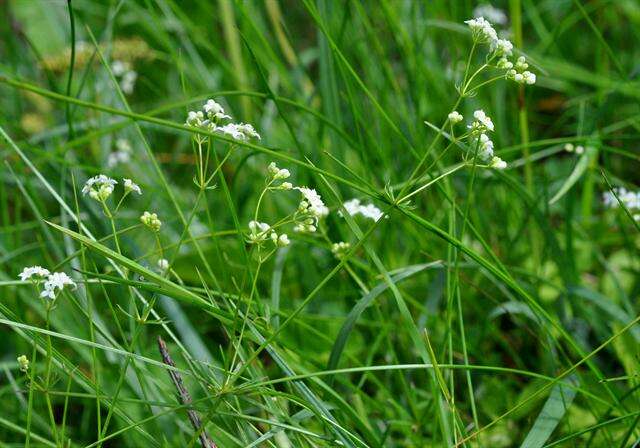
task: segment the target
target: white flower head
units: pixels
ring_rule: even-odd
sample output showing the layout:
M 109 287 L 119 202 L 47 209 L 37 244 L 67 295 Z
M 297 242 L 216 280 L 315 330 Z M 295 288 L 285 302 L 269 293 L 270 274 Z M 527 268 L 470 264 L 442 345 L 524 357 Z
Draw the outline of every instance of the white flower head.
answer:
M 207 118 L 211 120 L 216 123 L 217 123 L 221 120 L 226 118 L 230 119 L 231 117 L 226 114 L 222 106 L 218 103 L 212 99 L 210 99 L 203 105 L 203 111 Z
M 129 152 L 121 151 L 116 151 L 109 153 L 107 160 L 107 165 L 110 169 L 114 167 L 121 163 L 125 164 L 130 161 L 131 157 Z
M 265 241 L 269 235 L 268 234 L 271 228 L 269 224 L 252 220 L 248 225 L 250 232 L 246 239 L 249 244 L 259 244 Z M 275 231 L 271 233 L 275 235 Z M 277 241 L 277 234 L 275 238 Z
M 332 252 L 336 258 L 340 259 L 344 257 L 348 252 L 351 246 L 350 243 L 346 242 L 340 242 L 332 244 L 331 249 Z
M 164 272 L 165 271 L 169 268 L 169 262 L 167 259 L 163 258 L 162 258 L 158 260 L 157 265 L 160 270 L 160 271 Z
M 131 145 L 129 141 L 127 139 L 123 138 L 118 138 L 115 143 L 116 148 L 120 151 L 125 152 L 130 152 L 131 150 Z
M 476 110 L 473 114 L 475 121 L 467 127 L 473 131 L 484 133 L 486 131 L 494 131 L 494 125 L 490 117 L 486 115 L 483 110 Z
M 255 130 L 251 124 L 241 123 L 237 124 L 233 122 L 215 129 L 218 131 L 233 138 L 233 139 L 241 141 L 246 141 L 253 137 L 254 137 L 260 140 L 261 138 L 259 134 Z
M 478 42 L 492 42 L 497 40 L 497 33 L 489 21 L 488 21 L 483 17 L 477 17 L 466 21 L 465 22 L 471 30 L 473 39 Z
M 59 292 L 60 292 L 67 286 L 76 287 L 76 283 L 64 272 L 54 272 L 53 274 L 49 275 L 47 279 L 44 284 L 44 288 L 40 295 L 41 297 L 48 298 L 54 300 Z
M 289 245 L 290 243 L 290 241 L 287 235 L 288 234 L 281 234 L 278 238 L 277 242 L 277 246 L 280 247 L 285 247 Z
M 585 149 L 582 145 L 579 145 L 575 147 L 575 152 L 578 156 L 579 155 L 583 154 Z
M 123 92 L 128 95 L 133 93 L 136 81 L 138 76 L 137 72 L 132 70 L 128 70 L 130 71 L 125 72 L 120 82 L 120 86 Z
M 101 174 L 87 180 L 81 192 L 86 195 L 88 193 L 91 198 L 100 201 L 104 201 L 113 193 L 114 187 L 118 182 L 114 179 L 110 178 L 103 174 Z
M 306 202 L 306 208 L 308 212 L 317 218 L 321 218 L 329 214 L 329 210 L 323 202 L 321 197 L 315 189 L 311 189 L 306 187 L 296 187 L 295 189 L 301 192 L 303 196 L 303 201 L 301 202 Z
M 492 41 L 490 47 L 491 51 L 495 52 L 496 55 L 501 56 L 511 56 L 513 49 L 513 44 L 509 40 L 505 39 L 497 39 Z
M 462 114 L 461 114 L 457 111 L 452 111 L 452 112 L 448 114 L 448 118 L 451 123 L 454 124 L 461 122 L 464 118 Z
M 503 57 L 498 61 L 497 66 L 499 69 L 510 70 L 513 68 L 513 63 L 506 58 L 507 57 Z
M 37 277 L 44 278 L 48 276 L 50 272 L 46 269 L 39 266 L 33 266 L 29 267 L 25 267 L 19 275 L 21 281 L 25 281 L 35 276 Z
M 271 176 L 273 180 L 277 180 L 286 179 L 290 177 L 290 173 L 288 169 L 281 169 L 277 166 L 275 162 L 271 162 L 268 167 L 268 171 Z
M 17 358 L 17 360 L 20 371 L 25 372 L 25 373 L 28 371 L 30 362 L 26 355 L 22 355 Z
M 491 159 L 490 166 L 491 167 L 497 169 L 504 169 L 507 167 L 507 163 L 500 158 L 500 157 L 495 156 Z
M 536 83 L 536 75 L 533 73 L 529 71 L 525 71 L 522 73 L 523 81 L 525 84 L 532 85 Z
M 479 138 L 479 150 L 478 154 L 481 159 L 485 161 L 489 161 L 493 158 L 494 154 L 494 145 L 493 143 L 486 134 L 481 134 Z
M 123 177 L 123 182 L 124 188 L 126 193 L 131 192 L 135 192 L 141 195 L 142 193 L 141 188 L 135 183 L 130 179 L 124 178 Z
M 162 223 L 159 219 L 156 213 L 150 213 L 146 210 L 140 218 L 140 221 L 146 226 L 155 232 L 159 232 L 161 227 Z
M 564 150 L 569 153 L 574 152 L 575 147 L 574 146 L 572 143 L 566 143 L 564 146 Z
M 385 217 L 384 213 L 381 210 L 371 203 L 366 205 L 362 205 L 360 200 L 356 198 L 350 200 L 343 203 L 343 207 L 350 216 L 362 215 L 363 217 L 377 221 L 383 217 Z M 342 217 L 343 215 L 342 210 L 337 213 Z

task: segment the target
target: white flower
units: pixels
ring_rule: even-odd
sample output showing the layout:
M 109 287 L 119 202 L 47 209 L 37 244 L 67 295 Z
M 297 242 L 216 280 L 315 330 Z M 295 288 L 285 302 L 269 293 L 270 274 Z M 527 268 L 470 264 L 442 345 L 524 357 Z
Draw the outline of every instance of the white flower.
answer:
M 49 275 L 50 271 L 40 266 L 32 266 L 30 267 L 25 267 L 19 275 L 21 281 L 25 281 L 29 279 L 34 276 L 42 277 L 43 278 Z
M 130 143 L 127 139 L 123 138 L 118 138 L 115 143 L 116 148 L 120 151 L 125 152 L 129 152 L 131 151 L 131 147 Z
M 137 78 L 137 72 L 130 70 L 125 73 L 122 78 L 120 82 L 120 86 L 122 90 L 125 94 L 131 94 L 133 91 L 135 86 L 135 82 Z
M 206 116 L 211 120 L 217 122 L 222 119 L 227 118 L 231 118 L 230 116 L 225 114 L 223 107 L 218 103 L 212 99 L 210 99 L 203 105 L 203 111 Z
M 635 210 L 640 208 L 640 191 L 633 193 L 635 192 L 630 191 L 623 187 L 614 189 L 615 193 L 618 197 L 616 200 L 614 193 L 610 191 L 603 193 L 603 201 L 605 206 L 611 208 L 616 208 L 620 206 L 618 200 L 628 209 Z
M 344 203 L 343 206 L 349 215 L 354 216 L 359 214 L 366 218 L 373 219 L 371 220 L 377 221 L 385 216 L 380 209 L 371 203 L 367 205 L 362 205 L 359 199 L 355 198 Z M 338 211 L 339 216 L 343 216 L 342 211 Z
M 267 239 L 267 234 L 271 228 L 269 224 L 253 220 L 249 222 L 248 226 L 250 230 L 247 240 L 251 244 L 256 244 L 261 243 Z M 275 239 L 277 242 L 277 236 L 274 231 L 272 234 L 275 235 Z
M 456 111 L 453 111 L 447 115 L 449 120 L 452 124 L 455 124 L 462 121 L 464 117 L 460 113 Z
M 69 285 L 75 288 L 76 284 L 65 272 L 55 272 L 48 276 L 47 280 L 44 284 L 44 289 L 39 296 L 48 298 L 52 300 L 56 298 L 57 293 L 56 290 L 59 292 L 63 290 L 65 286 Z
M 513 63 L 509 61 L 506 57 L 503 57 L 498 61 L 497 66 L 500 70 L 501 69 L 509 70 L 513 68 Z
M 293 184 L 289 182 L 282 182 L 284 183 L 280 184 L 278 188 L 282 189 L 283 190 L 290 190 L 293 188 Z
M 252 125 L 243 123 L 238 124 L 234 123 L 229 123 L 229 124 L 219 127 L 216 130 L 227 135 L 231 136 L 234 140 L 245 141 L 253 137 L 261 139 L 260 135 L 256 132 Z
M 107 160 L 107 165 L 110 169 L 121 163 L 128 163 L 130 160 L 130 155 L 128 152 L 120 151 L 116 151 L 109 154 Z
M 329 211 L 328 209 L 315 189 L 311 189 L 306 187 L 296 187 L 295 189 L 301 192 L 304 198 L 303 202 L 307 203 L 306 209 L 314 216 L 317 218 L 320 218 L 328 215 Z
M 276 162 L 271 162 L 269 166 L 268 167 L 268 171 L 271 176 L 274 180 L 286 179 L 286 178 L 290 177 L 290 173 L 288 169 L 281 169 L 274 163 Z
M 471 28 L 473 38 L 478 42 L 492 42 L 497 40 L 497 34 L 491 23 L 482 17 L 478 17 L 473 19 L 471 19 L 464 22 Z
M 564 150 L 571 153 L 572 152 L 575 150 L 574 145 L 571 143 L 566 143 L 564 146 Z
M 111 178 L 110 178 L 103 174 L 101 174 L 87 180 L 82 190 L 83 195 L 88 193 L 91 198 L 100 201 L 105 201 L 113 192 L 114 186 L 118 182 Z
M 529 85 L 531 85 L 535 84 L 536 80 L 536 75 L 533 73 L 529 71 L 525 71 L 522 73 L 523 81 L 523 82 Z
M 119 60 L 115 60 L 112 64 L 112 72 L 114 76 L 119 77 L 125 74 L 130 68 L 130 64 L 127 62 Z
M 578 155 L 580 155 L 584 153 L 585 148 L 583 146 L 579 145 L 575 147 L 575 153 Z
M 526 63 L 526 59 L 524 56 L 520 56 L 517 60 L 515 66 L 516 69 L 520 71 L 523 71 L 527 69 L 529 65 Z
M 17 360 L 20 371 L 25 372 L 25 373 L 28 371 L 30 362 L 26 355 L 22 355 L 17 358 Z
M 289 245 L 290 243 L 290 241 L 287 235 L 288 234 L 281 234 L 278 238 L 277 243 L 278 247 L 285 247 Z
M 483 4 L 476 7 L 473 11 L 474 17 L 486 17 L 490 22 L 495 23 L 499 25 L 505 25 L 507 22 L 507 17 L 505 13 L 500 9 L 494 7 L 490 4 Z
M 499 56 L 511 56 L 513 48 L 513 44 L 509 40 L 503 39 L 498 39 L 491 42 L 491 46 L 490 47 L 491 51 L 495 52 Z
M 344 257 L 349 250 L 351 246 L 350 243 L 346 242 L 340 242 L 332 244 L 331 249 L 332 252 L 336 258 L 340 259 Z
M 169 261 L 167 260 L 168 259 L 162 258 L 158 260 L 157 265 L 161 272 L 162 271 L 166 271 L 169 267 Z
M 157 232 L 160 230 L 162 223 L 158 218 L 156 213 L 150 213 L 146 210 L 140 218 L 140 220 L 144 225 L 148 227 L 155 232 Z
M 504 169 L 507 167 L 507 163 L 500 158 L 496 156 L 495 156 L 491 159 L 490 166 L 490 167 L 498 169 Z
M 489 161 L 493 158 L 494 154 L 494 145 L 492 141 L 488 137 L 486 134 L 481 134 L 479 138 L 479 152 L 478 154 L 481 159 L 485 161 Z
M 127 193 L 132 191 L 138 193 L 138 194 L 142 194 L 140 187 L 130 179 L 124 178 L 123 177 L 123 182 L 124 188 Z
M 471 125 L 467 126 L 473 131 L 478 131 L 482 132 L 485 130 L 494 131 L 494 125 L 490 117 L 487 116 L 483 110 L 476 110 L 473 114 L 475 121 Z

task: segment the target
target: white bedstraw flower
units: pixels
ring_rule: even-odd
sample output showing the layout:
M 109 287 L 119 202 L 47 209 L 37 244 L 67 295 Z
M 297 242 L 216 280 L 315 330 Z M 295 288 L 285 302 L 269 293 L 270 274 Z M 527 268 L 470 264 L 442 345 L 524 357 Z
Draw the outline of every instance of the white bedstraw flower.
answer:
M 23 271 L 19 275 L 21 281 L 25 281 L 30 279 L 34 276 L 42 278 L 49 276 L 50 271 L 40 266 L 32 266 L 23 268 Z
M 56 298 L 57 294 L 63 290 L 67 285 L 75 288 L 76 284 L 65 272 L 54 272 L 53 274 L 49 275 L 47 279 L 44 284 L 44 289 L 39 296 L 53 300 Z
M 478 5 L 473 11 L 474 17 L 485 17 L 491 22 L 500 25 L 505 25 L 507 22 L 507 17 L 505 13 L 500 9 L 496 8 L 489 3 Z
M 122 90 L 125 94 L 132 94 L 134 89 L 136 80 L 138 75 L 136 71 L 130 70 L 125 73 L 122 77 L 120 82 L 120 86 Z
M 203 105 L 203 111 L 207 118 L 211 120 L 216 123 L 225 118 L 231 118 L 230 116 L 225 114 L 223 107 L 218 103 L 212 99 L 210 99 Z
M 492 41 L 490 49 L 498 56 L 511 56 L 513 48 L 513 44 L 509 40 L 505 39 L 496 39 L 498 40 Z
M 371 203 L 366 205 L 362 205 L 359 199 L 355 198 L 344 203 L 343 206 L 349 215 L 353 216 L 358 215 L 362 215 L 363 217 L 377 221 L 385 216 L 380 209 Z M 342 210 L 337 213 L 342 217 L 343 215 Z
M 108 177 L 104 173 L 87 180 L 82 190 L 83 195 L 88 193 L 91 198 L 100 201 L 104 201 L 113 193 L 114 187 L 117 181 Z
M 583 154 L 585 149 L 582 145 L 579 145 L 575 147 L 575 152 L 578 156 L 579 155 Z
M 487 116 L 483 110 L 476 110 L 473 114 L 475 121 L 471 125 L 467 126 L 473 131 L 483 132 L 486 131 L 494 131 L 494 125 L 490 117 Z
M 125 191 L 125 193 L 131 192 L 131 191 L 135 192 L 139 194 L 142 194 L 141 189 L 138 185 L 131 180 L 132 179 L 123 178 L 123 183 Z
M 449 120 L 452 124 L 455 124 L 462 121 L 464 117 L 460 113 L 456 111 L 453 111 L 447 115 Z
M 130 143 L 127 139 L 123 138 L 118 138 L 115 143 L 116 148 L 120 151 L 126 152 L 130 152 L 132 148 L 131 147 Z
M 306 187 L 296 187 L 295 189 L 301 192 L 304 198 L 303 202 L 308 203 L 306 208 L 311 214 L 317 218 L 320 218 L 328 215 L 329 211 L 328 209 L 315 189 L 311 189 Z
M 484 161 L 488 162 L 493 158 L 494 154 L 494 145 L 493 143 L 486 134 L 481 134 L 479 140 L 479 148 L 478 156 Z
M 507 167 L 507 163 L 500 158 L 501 157 L 494 156 L 491 161 L 490 163 L 490 167 L 497 169 L 504 169 Z
M 123 76 L 126 71 L 130 69 L 130 66 L 128 62 L 123 61 L 119 60 L 115 60 L 112 64 L 112 72 L 114 76 L 118 77 Z
M 288 169 L 281 169 L 274 163 L 276 162 L 271 162 L 269 166 L 268 167 L 268 171 L 271 176 L 274 180 L 278 180 L 285 179 L 289 177 L 290 177 L 290 173 Z
M 26 373 L 28 371 L 30 362 L 26 355 L 22 355 L 16 358 L 19 366 L 19 370 Z
M 513 63 L 509 61 L 506 57 L 503 57 L 498 61 L 497 66 L 500 69 L 509 70 L 513 68 Z
M 497 34 L 491 23 L 482 17 L 479 17 L 465 21 L 471 30 L 473 39 L 478 42 L 492 42 L 497 40 Z
M 162 258 L 158 260 L 157 265 L 161 272 L 162 271 L 166 271 L 169 267 L 169 261 L 167 260 L 168 259 Z
M 150 213 L 146 211 L 141 215 L 140 220 L 145 226 L 149 227 L 152 231 L 157 232 L 160 230 L 162 223 L 158 218 L 157 213 Z
M 627 209 L 636 210 L 640 209 L 640 191 L 636 192 L 630 191 L 623 187 L 619 188 L 614 188 L 614 191 L 618 198 L 616 198 L 613 192 L 609 191 L 603 193 L 603 201 L 605 206 L 609 208 L 618 208 L 620 204 L 619 205 L 618 199 Z
M 284 182 L 278 186 L 279 189 L 286 190 L 290 190 L 293 188 L 293 184 L 289 182 Z
M 287 235 L 288 234 L 281 234 L 278 238 L 277 242 L 277 246 L 280 247 L 285 247 L 289 245 L 290 243 L 290 241 Z
M 346 242 L 340 242 L 332 244 L 331 249 L 332 252 L 336 258 L 340 259 L 344 257 L 349 250 L 351 246 L 350 243 Z
M 268 235 L 267 234 L 271 228 L 269 224 L 251 220 L 248 225 L 250 232 L 247 238 L 248 243 L 253 244 L 257 244 L 262 242 L 266 240 Z M 272 232 L 274 234 L 276 233 Z
M 524 71 L 525 70 L 529 67 L 528 63 L 526 63 L 526 59 L 524 56 L 520 56 L 517 60 L 515 66 L 516 69 L 520 71 Z
M 566 143 L 564 146 L 564 150 L 571 153 L 572 152 L 575 150 L 574 145 L 571 143 Z

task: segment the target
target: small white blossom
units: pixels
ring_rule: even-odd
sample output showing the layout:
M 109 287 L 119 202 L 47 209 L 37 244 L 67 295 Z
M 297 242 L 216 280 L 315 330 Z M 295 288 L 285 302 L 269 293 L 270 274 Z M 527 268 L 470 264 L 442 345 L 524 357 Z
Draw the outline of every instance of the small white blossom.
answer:
M 157 265 L 160 270 L 160 271 L 164 272 L 165 271 L 169 268 L 169 262 L 167 259 L 163 258 L 162 258 L 158 260 Z
M 25 372 L 25 373 L 28 371 L 30 362 L 26 355 L 22 355 L 17 358 L 17 360 L 20 371 Z
M 351 246 L 350 243 L 346 242 L 340 242 L 332 244 L 331 249 L 332 252 L 336 258 L 340 259 L 344 257 L 349 250 Z
M 456 111 L 453 111 L 447 115 L 449 120 L 452 124 L 455 124 L 462 121 L 464 117 L 460 113 Z
M 343 203 L 343 206 L 349 215 L 354 216 L 359 214 L 366 218 L 373 219 L 371 220 L 377 221 L 385 216 L 383 212 L 373 204 L 362 205 L 360 200 L 356 198 L 350 200 Z M 342 211 L 338 211 L 339 216 L 343 216 Z
M 127 62 L 119 60 L 115 60 L 114 62 L 113 60 L 112 67 L 111 65 L 113 75 L 117 77 L 123 76 L 126 72 L 126 71 L 130 69 L 130 64 Z
M 535 84 L 536 80 L 536 75 L 533 73 L 529 71 L 525 71 L 522 73 L 523 81 L 523 82 L 529 85 L 531 85 Z
M 503 57 L 498 61 L 497 66 L 499 69 L 510 70 L 513 68 L 513 63 L 509 61 L 506 57 Z
M 267 234 L 271 228 L 269 224 L 253 220 L 249 222 L 248 226 L 250 230 L 247 240 L 250 244 L 257 244 L 262 242 L 266 240 L 268 235 Z M 276 240 L 277 240 L 277 235 L 275 236 Z M 272 233 L 275 234 L 275 232 Z
M 573 152 L 575 148 L 573 144 L 571 143 L 566 143 L 564 146 L 564 150 L 571 153 L 572 152 Z
M 274 163 L 276 162 L 271 162 L 269 166 L 268 167 L 268 171 L 272 178 L 275 180 L 285 179 L 290 177 L 290 173 L 288 169 L 281 169 Z
M 494 131 L 494 125 L 490 117 L 487 116 L 483 110 L 476 110 L 473 114 L 475 121 L 467 127 L 473 131 L 481 132 L 488 131 Z
M 91 198 L 100 201 L 104 201 L 113 193 L 114 187 L 117 183 L 117 181 L 102 174 L 100 174 L 87 180 L 82 190 L 83 195 L 88 193 Z
M 280 247 L 285 247 L 289 245 L 290 243 L 290 241 L 287 235 L 288 234 L 282 234 L 278 237 L 277 246 Z
M 146 210 L 140 218 L 140 220 L 144 225 L 148 227 L 155 232 L 157 232 L 160 230 L 162 223 L 158 218 L 157 213 L 150 213 Z
M 217 123 L 219 120 L 226 118 L 231 118 L 230 116 L 225 114 L 223 107 L 218 103 L 212 99 L 210 99 L 203 105 L 203 111 L 207 118 Z
M 77 285 L 65 272 L 54 272 L 53 274 L 49 275 L 47 279 L 44 284 L 44 288 L 40 295 L 41 297 L 48 298 L 52 300 L 56 298 L 57 294 L 63 290 L 66 285 L 74 287 Z
M 135 192 L 139 194 L 142 194 L 141 189 L 138 185 L 131 180 L 132 179 L 123 178 L 123 183 L 125 191 L 126 192 L 131 192 L 131 191 Z
M 259 140 L 261 139 L 260 135 L 257 133 L 251 124 L 240 123 L 238 124 L 234 123 L 230 123 L 216 129 L 217 131 L 225 134 L 231 136 L 234 140 L 244 141 L 248 140 L 253 137 L 257 138 Z
M 282 182 L 284 183 L 280 184 L 278 188 L 282 189 L 283 190 L 289 190 L 293 189 L 293 184 L 289 182 Z
M 110 169 L 114 167 L 121 163 L 125 164 L 129 162 L 131 158 L 129 152 L 119 151 L 114 151 L 109 154 L 107 160 L 107 165 Z
M 580 155 L 584 153 L 585 148 L 583 146 L 579 145 L 575 147 L 575 153 L 578 155 Z
M 46 269 L 39 266 L 32 266 L 30 267 L 25 267 L 19 275 L 21 281 L 25 281 L 35 276 L 43 278 L 48 276 L 50 272 Z
M 501 157 L 494 156 L 491 161 L 490 163 L 490 167 L 497 169 L 504 169 L 507 167 L 507 163 L 500 158 Z
M 622 187 L 614 189 L 615 193 L 608 191 L 603 194 L 603 201 L 605 206 L 609 208 L 616 208 L 620 206 L 618 200 L 628 209 L 633 210 L 640 210 L 640 191 L 634 192 Z M 616 199 L 615 195 L 617 195 L 619 199 Z
M 493 158 L 494 154 L 494 145 L 493 143 L 486 134 L 481 134 L 479 138 L 479 150 L 478 154 L 481 159 L 485 161 L 489 161 Z
M 120 86 L 122 90 L 125 94 L 129 94 L 133 93 L 135 85 L 136 80 L 138 75 L 136 71 L 127 71 L 123 76 L 120 82 Z
M 497 40 L 497 33 L 489 21 L 488 21 L 482 17 L 477 17 L 464 22 L 470 27 L 472 34 L 473 38 L 478 42 L 492 42 Z
M 511 56 L 513 49 L 513 44 L 509 40 L 503 39 L 499 39 L 492 41 L 490 47 L 491 51 L 495 52 L 496 55 L 501 56 Z
M 315 189 L 311 189 L 306 187 L 296 187 L 295 189 L 301 192 L 304 198 L 302 202 L 306 202 L 305 209 L 318 219 L 327 215 L 330 212 Z

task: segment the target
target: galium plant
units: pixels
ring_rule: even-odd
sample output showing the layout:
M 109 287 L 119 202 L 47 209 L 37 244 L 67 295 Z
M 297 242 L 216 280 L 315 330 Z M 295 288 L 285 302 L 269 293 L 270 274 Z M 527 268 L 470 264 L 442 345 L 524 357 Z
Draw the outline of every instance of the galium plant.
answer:
M 54 4 L 46 21 L 35 21 L 30 2 L 9 2 L 0 86 L 6 119 L 0 125 L 0 150 L 6 162 L 0 186 L 0 321 L 7 334 L 0 378 L 0 439 L 6 445 L 33 446 L 371 447 L 632 446 L 640 436 L 637 400 L 637 253 L 640 206 L 632 173 L 638 136 L 632 49 L 621 29 L 638 21 L 631 4 L 565 8 L 563 3 L 512 2 L 509 14 L 482 1 L 472 13 L 443 1 L 370 4 L 356 0 L 339 9 L 324 1 L 270 2 L 252 10 L 239 2 L 152 5 L 129 1 L 96 3 L 90 12 L 73 2 Z M 597 28 L 613 20 L 604 38 Z

